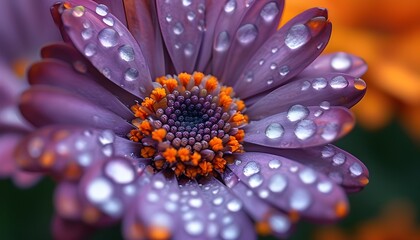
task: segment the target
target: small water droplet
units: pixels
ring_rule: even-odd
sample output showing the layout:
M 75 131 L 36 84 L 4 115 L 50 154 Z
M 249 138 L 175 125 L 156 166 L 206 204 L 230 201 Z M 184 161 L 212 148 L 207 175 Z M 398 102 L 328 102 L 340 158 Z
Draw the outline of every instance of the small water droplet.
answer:
M 315 171 L 309 168 L 305 168 L 307 169 L 303 169 L 299 174 L 299 177 L 303 183 L 307 184 L 311 184 L 315 182 L 317 177 Z
M 99 4 L 96 8 L 95 11 L 98 15 L 102 16 L 106 16 L 108 13 L 108 8 L 107 6 L 103 4 Z
M 355 78 L 357 79 L 354 79 L 354 87 L 358 90 L 362 90 L 366 89 L 366 83 L 363 79 L 359 78 Z
M 308 28 L 303 24 L 297 24 L 290 28 L 290 29 L 285 39 L 285 43 L 289 48 L 293 50 L 299 48 L 308 42 L 310 38 L 310 34 Z
M 282 175 L 278 173 L 275 173 L 270 179 L 268 185 L 269 190 L 275 193 L 278 193 L 283 191 L 287 186 L 287 179 Z
M 339 71 L 341 72 L 346 71 L 352 66 L 352 62 L 349 56 L 345 53 L 337 53 L 331 60 L 331 66 L 334 70 Z
M 302 85 L 301 90 L 304 91 L 308 90 L 311 85 L 312 84 L 308 81 L 304 81 Z
M 335 89 L 342 89 L 348 86 L 348 81 L 342 76 L 337 76 L 332 79 L 331 78 L 330 85 L 331 87 Z
M 89 183 L 88 184 L 86 188 L 86 196 L 91 202 L 96 203 L 102 203 L 109 199 L 112 196 L 113 190 L 112 184 L 106 179 L 102 177 L 93 180 Z
M 324 43 L 321 43 L 317 45 L 317 49 L 319 50 L 323 47 Z
M 322 159 L 323 158 L 327 158 L 332 157 L 335 153 L 334 149 L 330 146 L 325 146 L 321 152 Z
M 279 13 L 279 9 L 276 2 L 269 2 L 271 3 L 267 3 L 263 8 L 260 13 L 260 15 L 263 19 L 265 22 L 270 23 L 273 21 L 278 14 Z
M 174 18 L 170 15 L 167 15 L 165 18 L 168 23 L 170 23 L 173 19 Z
M 320 78 L 315 78 L 312 83 L 312 88 L 316 90 L 324 89 L 327 85 L 327 80 L 325 78 L 319 77 Z
M 95 44 L 91 43 L 90 43 L 86 45 L 84 51 L 84 55 L 88 57 L 91 57 L 96 54 L 97 50 L 97 48 Z
M 243 174 L 248 177 L 249 177 L 255 174 L 260 172 L 260 167 L 259 163 L 253 161 L 249 161 L 244 167 L 243 170 Z
M 224 240 L 231 240 L 238 239 L 238 238 L 240 234 L 240 229 L 236 226 L 238 225 L 231 225 L 222 229 L 221 235 Z
M 281 167 L 281 163 L 280 160 L 276 159 L 273 159 L 272 161 L 271 159 L 268 165 L 270 169 L 279 169 L 277 168 Z
M 289 121 L 293 122 L 301 120 L 305 118 L 309 115 L 309 110 L 305 106 L 299 105 L 294 105 L 289 109 L 287 113 L 287 117 Z
M 198 7 L 198 11 L 200 14 L 204 14 L 206 7 L 203 3 L 200 3 Z
M 105 69 L 101 69 L 103 70 L 101 71 L 103 75 L 109 79 L 111 79 L 111 70 L 108 68 L 103 68 Z
M 322 103 L 321 101 L 320 108 L 321 108 L 325 110 L 331 109 L 330 108 L 330 103 L 327 101 L 323 101 Z
M 104 170 L 106 175 L 117 183 L 122 184 L 127 184 L 133 181 L 135 177 L 134 169 L 128 163 L 121 161 L 115 160 L 107 163 Z
M 174 34 L 179 35 L 183 33 L 184 29 L 184 27 L 182 23 L 180 22 L 179 22 L 175 24 L 173 28 L 173 30 Z
M 317 184 L 317 188 L 319 192 L 327 194 L 326 193 L 332 192 L 331 191 L 333 187 L 333 185 L 330 181 L 324 180 L 322 181 L 321 181 Z
M 272 63 L 270 66 L 271 71 L 272 70 L 275 70 L 277 68 L 277 64 L 276 63 Z
M 185 231 L 192 236 L 197 236 L 201 234 L 204 230 L 204 224 L 199 220 L 191 220 L 193 221 L 189 221 L 186 225 L 185 223 Z
M 279 70 L 279 72 L 280 76 L 284 77 L 285 76 L 290 72 L 290 70 L 288 66 L 282 66 Z
M 258 31 L 255 25 L 253 24 L 245 24 L 239 28 L 236 35 L 238 40 L 240 44 L 244 45 L 248 45 L 255 41 L 256 38 L 258 34 Z
M 216 44 L 215 46 L 215 50 L 219 52 L 224 52 L 229 48 L 230 44 L 230 38 L 229 34 L 225 31 L 221 32 L 220 32 L 217 38 Z
M 236 0 L 229 0 L 225 5 L 224 7 L 224 11 L 227 13 L 231 13 L 236 9 L 237 5 Z
M 111 27 L 114 26 L 115 21 L 114 20 L 111 16 L 106 16 L 108 17 L 104 17 L 102 21 L 107 25 Z
M 241 210 L 242 206 L 242 202 L 240 200 L 236 199 L 233 199 L 229 201 L 226 206 L 229 211 L 233 212 L 237 212 L 237 211 Z
M 267 84 L 270 85 L 275 81 L 271 78 L 267 80 Z
M 118 50 L 120 58 L 125 61 L 130 62 L 128 61 L 133 61 L 134 59 L 135 54 L 133 48 L 131 46 L 127 45 L 122 45 Z
M 81 35 L 84 40 L 90 40 L 88 39 L 92 38 L 93 34 L 93 30 L 91 28 L 88 28 L 84 29 L 81 33 Z
M 278 123 L 272 123 L 268 125 L 265 131 L 265 135 L 270 139 L 277 139 L 283 136 L 284 132 L 284 130 L 283 126 Z
M 127 69 L 124 75 L 124 79 L 127 81 L 134 81 L 138 79 L 139 75 L 139 73 L 137 69 L 133 68 L 128 68 L 130 69 Z
M 261 66 L 265 63 L 265 60 L 263 59 L 259 59 L 261 60 L 257 63 Z
M 72 11 L 72 15 L 75 17 L 81 17 L 83 16 L 85 12 L 85 8 L 82 6 L 77 6 L 73 8 Z
M 186 57 L 191 57 L 194 53 L 195 49 L 193 45 L 190 43 L 186 44 L 186 45 L 184 49 L 184 53 Z
M 350 166 L 350 171 L 353 177 L 354 176 L 360 176 L 362 174 L 363 170 L 360 164 L 356 162 L 354 163 Z
M 342 153 L 338 153 L 334 155 L 333 160 L 332 158 L 333 164 L 334 166 L 338 166 L 344 164 L 346 160 L 346 158 L 345 154 Z
M 280 48 L 274 47 L 271 49 L 271 51 L 274 55 L 279 49 Z
M 250 71 L 248 72 L 247 72 L 245 77 L 245 81 L 248 82 L 248 83 L 253 81 L 253 76 L 254 78 L 253 73 L 254 72 Z
M 110 28 L 105 28 L 100 31 L 98 35 L 98 38 L 102 46 L 106 47 L 107 48 L 115 46 L 118 42 L 119 40 L 119 36 L 117 32 L 114 29 Z
M 300 211 L 302 211 L 308 208 L 311 202 L 311 198 L 309 193 L 304 189 L 296 189 L 292 194 L 290 197 L 290 207 L 295 210 Z
M 249 178 L 248 183 L 251 188 L 256 188 L 262 184 L 263 182 L 263 178 L 261 174 L 258 173 L 253 175 Z
M 194 20 L 196 16 L 196 14 L 194 12 L 190 11 L 187 13 L 187 18 L 190 22 Z
M 294 132 L 297 138 L 302 139 L 300 140 L 305 140 L 311 137 L 316 133 L 316 128 L 317 130 L 316 124 L 311 120 L 305 119 L 307 120 L 303 120 L 298 123 L 296 128 Z
M 268 221 L 271 228 L 274 232 L 280 233 L 284 233 L 288 231 L 290 229 L 291 225 L 291 224 L 287 217 L 280 215 L 272 215 L 269 219 L 269 221 Z
M 192 0 L 182 0 L 183 5 L 186 7 L 190 6 L 192 4 Z

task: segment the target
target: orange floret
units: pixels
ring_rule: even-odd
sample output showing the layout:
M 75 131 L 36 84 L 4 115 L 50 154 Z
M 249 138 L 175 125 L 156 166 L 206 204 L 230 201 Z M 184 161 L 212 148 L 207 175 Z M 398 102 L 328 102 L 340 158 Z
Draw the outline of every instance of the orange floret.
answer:
M 227 108 L 231 105 L 233 101 L 231 97 L 228 95 L 222 92 L 219 95 L 219 104 L 225 108 Z
M 165 77 L 167 76 L 163 76 L 156 78 L 156 80 L 155 81 L 163 86 L 164 85 L 167 78 Z
M 166 135 L 167 131 L 165 129 L 161 128 L 159 129 L 157 129 L 152 132 L 152 139 L 159 142 L 162 142 Z
M 153 88 L 151 95 L 150 93 L 151 98 L 157 101 L 158 103 L 161 100 L 166 96 L 166 92 L 164 88 L 155 88 L 154 90 Z
M 178 151 L 178 155 L 180 159 L 180 160 L 184 162 L 189 160 L 190 156 L 190 150 L 189 150 L 186 148 L 180 148 Z
M 145 135 L 150 135 L 152 131 L 153 130 L 151 125 L 149 121 L 147 120 L 143 121 L 142 121 L 139 127 L 139 130 Z
M 154 99 L 147 97 L 146 97 L 141 104 L 141 106 L 145 107 L 152 111 L 153 111 L 153 105 L 156 101 Z
M 164 82 L 164 84 L 170 93 L 174 91 L 173 90 L 178 86 L 178 81 L 172 78 L 168 79 Z
M 247 123 L 247 117 L 239 112 L 237 112 L 233 115 L 232 120 L 232 122 L 236 123 L 238 126 L 243 124 Z
M 200 163 L 199 166 L 201 170 L 201 175 L 206 175 L 212 172 L 213 171 L 213 167 L 211 163 L 206 161 L 204 161 Z
M 177 176 L 180 176 L 185 170 L 185 165 L 181 163 L 177 163 L 174 171 Z
M 243 111 L 245 109 L 245 105 L 244 101 L 240 100 L 236 100 L 235 103 L 237 106 L 237 110 L 239 111 Z
M 226 160 L 224 158 L 220 157 L 215 157 L 213 160 L 213 165 L 214 169 L 218 170 L 219 172 L 223 172 L 225 168 L 226 162 Z
M 223 147 L 224 147 L 221 139 L 217 137 L 215 137 L 209 141 L 209 144 L 214 151 L 218 151 L 223 149 Z
M 233 136 L 240 142 L 243 142 L 245 135 L 245 131 L 243 129 L 239 129 L 237 133 Z
M 139 130 L 135 129 L 134 129 L 132 130 L 131 130 L 129 134 L 128 135 L 128 136 L 131 141 L 138 142 L 143 138 L 143 136 Z
M 185 170 L 185 174 L 184 172 L 185 176 L 186 176 L 190 178 L 195 178 L 199 172 L 199 169 L 194 167 L 189 167 Z
M 191 154 L 191 159 L 190 159 L 192 164 L 195 166 L 197 166 L 199 162 L 201 159 L 201 154 L 197 152 L 194 152 L 192 156 Z
M 230 136 L 227 145 L 230 146 L 231 150 L 231 152 L 235 152 L 239 150 L 241 146 L 237 139 L 233 136 Z
M 164 165 L 165 161 L 164 159 L 158 159 L 160 160 L 155 160 L 154 162 L 154 166 L 158 169 L 162 169 Z
M 165 158 L 167 162 L 171 163 L 175 163 L 176 162 L 177 150 L 171 147 L 172 148 L 168 148 L 162 153 L 164 154 L 162 154 L 164 158 Z
M 222 87 L 221 88 L 220 93 L 223 93 L 229 96 L 232 96 L 233 92 L 233 88 L 231 87 L 224 86 Z
M 185 87 L 187 86 L 190 81 L 191 77 L 191 75 L 187 73 L 183 72 L 185 73 L 180 73 L 178 76 L 178 78 L 181 84 Z
M 205 85 L 205 88 L 210 92 L 211 92 L 217 88 L 218 86 L 218 81 L 215 76 L 210 76 Z
M 204 77 L 204 74 L 201 72 L 194 72 L 193 76 L 196 87 L 197 86 L 199 85 Z
M 137 104 L 130 107 L 131 110 L 134 114 L 134 116 L 142 119 L 145 119 L 147 116 L 148 115 L 144 109 L 142 109 L 140 105 Z
M 141 156 L 144 158 L 148 158 L 152 157 L 155 153 L 156 151 L 153 147 L 147 146 L 145 148 L 144 146 L 141 150 Z

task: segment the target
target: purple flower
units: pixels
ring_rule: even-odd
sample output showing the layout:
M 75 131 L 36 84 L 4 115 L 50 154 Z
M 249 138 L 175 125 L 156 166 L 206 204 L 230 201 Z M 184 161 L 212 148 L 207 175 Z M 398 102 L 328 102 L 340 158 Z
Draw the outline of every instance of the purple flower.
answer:
M 0 79 L 0 146 L 0 177 L 11 177 L 16 184 L 21 187 L 27 187 L 33 185 L 39 177 L 39 174 L 34 174 L 19 170 L 13 157 L 13 150 L 22 136 L 31 130 L 31 126 L 23 119 L 18 110 L 19 95 L 28 85 L 23 78 L 30 63 L 39 59 L 38 55 L 39 47 L 49 41 L 56 41 L 60 38 L 58 32 L 54 26 L 48 13 L 48 7 L 55 1 L 49 0 L 32 1 L 20 0 L 3 1 L 0 10 L 0 34 L 2 37 L 0 39 Z
M 104 227 L 122 221 L 124 237 L 128 239 L 213 239 L 256 239 L 255 225 L 258 233 L 286 237 L 299 219 L 330 223 L 345 216 L 348 210 L 346 192 L 360 191 L 368 182 L 368 170 L 357 158 L 329 143 L 348 133 L 354 124 L 353 115 L 348 109 L 363 97 L 367 85 L 359 78 L 367 68 L 360 58 L 344 53 L 319 56 L 330 38 L 331 26 L 325 9 L 316 8 L 305 11 L 277 31 L 284 2 L 279 0 L 241 1 L 195 1 L 185 0 L 125 1 L 124 5 L 114 4 L 112 8 L 95 2 L 75 0 L 53 6 L 53 16 L 67 42 L 47 46 L 42 51 L 43 60 L 33 65 L 29 73 L 30 88 L 21 97 L 20 109 L 25 118 L 38 128 L 21 142 L 17 150 L 17 161 L 23 169 L 50 174 L 59 181 L 54 198 L 57 211 L 53 231 L 57 238 L 81 237 L 93 227 Z

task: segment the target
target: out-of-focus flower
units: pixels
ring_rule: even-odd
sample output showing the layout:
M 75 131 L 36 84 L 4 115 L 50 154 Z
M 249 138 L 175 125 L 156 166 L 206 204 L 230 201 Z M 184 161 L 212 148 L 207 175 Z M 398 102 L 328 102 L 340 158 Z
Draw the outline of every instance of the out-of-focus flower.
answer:
M 259 233 L 286 237 L 300 218 L 320 222 L 331 222 L 346 216 L 348 209 L 346 193 L 361 190 L 368 182 L 368 170 L 358 159 L 329 143 L 348 133 L 354 124 L 354 118 L 348 109 L 362 98 L 366 89 L 364 81 L 359 78 L 367 68 L 362 60 L 345 52 L 318 57 L 330 38 L 331 27 L 326 10 L 315 8 L 305 11 L 277 31 L 277 27 L 284 5 L 283 1 L 127 1 L 112 8 L 89 1 L 73 1 L 54 5 L 53 16 L 69 44 L 59 43 L 44 48 L 42 52 L 44 59 L 31 67 L 29 74 L 31 88 L 22 95 L 20 106 L 23 116 L 38 128 L 21 142 L 16 152 L 18 162 L 23 169 L 48 173 L 60 181 L 54 197 L 57 211 L 53 231 L 56 238 L 84 234 L 90 226 L 103 227 L 123 220 L 123 236 L 128 239 L 202 239 L 206 238 L 255 239 L 254 222 Z M 351 65 L 331 67 L 330 61 L 340 61 L 351 58 Z M 125 11 L 128 27 L 111 13 Z
M 359 223 L 354 230 L 352 230 L 350 235 L 341 229 L 334 227 L 325 228 L 316 232 L 315 236 L 315 240 L 401 240 L 420 240 L 420 227 L 416 223 L 415 207 L 409 203 L 401 201 L 394 201 L 385 206 L 381 214 L 375 218 Z
M 329 1 L 324 0 L 306 1 L 299 0 L 287 2 L 285 13 L 285 20 L 289 19 L 299 12 L 314 4 L 326 7 L 331 10 L 331 17 L 335 27 L 330 43 L 326 50 L 328 52 L 342 50 L 363 56 L 369 64 L 369 71 L 364 77 L 369 83 L 370 88 L 363 102 L 356 107 L 355 111 L 362 125 L 370 129 L 376 129 L 386 126 L 396 113 L 405 125 L 410 135 L 420 140 L 420 81 L 420 48 L 418 43 L 420 39 L 420 3 L 407 0 L 397 1 L 365 1 L 361 0 Z
M 36 60 L 39 60 L 39 48 L 48 42 L 60 40 L 60 36 L 49 15 L 49 6 L 55 1 L 47 0 L 38 1 L 16 0 L 7 0 L 2 2 L 0 10 L 0 51 L 0 150 L 0 177 L 7 177 L 11 176 L 15 183 L 20 186 L 30 186 L 38 179 L 38 175 L 20 171 L 16 165 L 13 156 L 13 150 L 21 137 L 28 132 L 31 128 L 27 122 L 23 120 L 17 108 L 18 104 L 19 94 L 29 85 L 23 80 L 26 71 L 30 64 Z

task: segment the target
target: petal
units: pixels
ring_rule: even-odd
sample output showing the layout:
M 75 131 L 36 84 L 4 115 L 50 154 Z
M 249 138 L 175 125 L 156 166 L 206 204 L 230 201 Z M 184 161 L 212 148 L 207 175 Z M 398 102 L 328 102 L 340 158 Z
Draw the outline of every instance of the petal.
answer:
M 331 34 L 331 24 L 327 19 L 327 11 L 324 9 L 313 8 L 299 15 L 290 21 L 265 42 L 264 44 L 250 60 L 235 83 L 234 88 L 242 99 L 247 98 L 267 90 L 281 85 L 296 75 L 312 62 L 322 51 Z
M 237 156 L 237 160 L 235 164 L 228 165 L 229 167 L 239 178 L 243 182 L 256 194 L 270 203 L 284 211 L 288 212 L 295 218 L 301 216 L 306 219 L 327 222 L 336 220 L 346 215 L 348 208 L 348 203 L 344 191 L 324 175 L 312 169 L 284 157 L 269 154 L 253 152 L 247 152 Z
M 307 107 L 300 105 L 295 105 L 289 108 L 288 112 L 283 112 L 263 119 L 258 121 L 251 121 L 244 129 L 246 133 L 244 141 L 249 143 L 276 148 L 298 148 L 322 145 L 334 141 L 348 133 L 354 125 L 355 120 L 353 115 L 348 109 L 341 107 L 331 107 L 327 104 L 321 104 L 320 107 Z
M 328 176 L 336 183 L 340 185 L 348 192 L 356 192 L 361 190 L 369 183 L 369 172 L 366 166 L 358 159 L 349 153 L 333 145 L 329 144 L 328 145 L 301 149 L 282 149 L 270 148 L 253 145 L 247 145 L 246 148 L 249 151 L 255 151 L 268 153 L 286 157 L 294 160 Z
M 362 59 L 354 55 L 343 52 L 338 52 L 336 53 L 326 54 L 320 56 L 316 59 L 300 73 L 299 72 L 299 77 L 306 76 L 319 76 L 327 73 L 331 73 L 335 72 L 348 74 L 357 78 L 362 76 L 367 70 L 367 66 L 366 62 Z
M 175 68 L 176 73 L 187 72 L 192 73 L 195 69 L 195 67 L 205 28 L 204 24 L 205 12 L 205 0 L 189 1 L 191 0 L 180 1 L 170 1 L 158 0 L 156 3 L 159 23 L 163 38 Z
M 53 218 L 51 230 L 53 239 L 60 240 L 65 240 L 84 239 L 88 238 L 93 230 L 93 228 L 92 227 L 81 222 L 64 219 L 58 216 L 54 216 Z
M 366 91 L 366 83 L 361 79 L 352 77 L 348 75 L 327 74 L 317 76 L 305 77 L 297 79 L 280 87 L 269 93 L 262 96 L 246 110 L 247 115 L 253 120 L 258 120 L 268 116 L 288 110 L 292 105 L 299 104 L 307 106 L 311 105 L 320 104 L 327 101 L 331 106 L 343 106 L 349 108 L 351 107 L 361 100 Z
M 61 15 L 65 30 L 78 50 L 83 53 L 96 68 L 112 81 L 134 95 L 143 98 L 153 89 L 150 72 L 141 50 L 136 41 L 126 27 L 108 11 L 105 5 L 97 5 L 93 9 L 89 3 L 87 7 L 77 6 L 73 8 L 64 10 Z
M 137 41 L 142 51 L 147 62 L 150 63 L 149 68 L 153 77 L 158 77 L 166 74 L 165 67 L 164 46 L 162 41 L 161 33 L 157 21 L 156 11 L 155 6 L 155 1 L 147 1 L 124 0 L 125 13 L 127 17 L 128 28 L 133 36 Z
M 108 7 L 110 12 L 122 23 L 126 26 L 127 26 L 125 13 L 124 8 L 124 4 L 123 0 L 94 0 L 99 4 L 100 4 L 104 5 Z
M 93 127 L 103 129 L 111 129 L 118 134 L 125 136 L 133 127 L 123 119 L 117 115 L 103 108 L 77 96 L 60 89 L 51 87 L 38 86 L 26 91 L 22 96 L 20 108 L 25 118 L 37 127 L 45 126 L 51 124 L 72 124 Z
M 107 91 L 107 90 L 84 75 L 79 74 L 66 64 L 62 62 L 54 60 L 44 60 L 35 64 L 30 68 L 29 75 L 29 79 L 32 85 L 41 84 L 62 88 L 72 93 L 88 100 L 93 103 L 106 109 L 126 119 L 133 118 L 133 113 L 117 99 L 114 95 Z M 83 88 L 79 87 L 83 85 Z
M 287 214 L 276 209 L 269 203 L 263 199 L 265 192 L 263 191 L 258 194 L 254 194 L 251 188 L 248 187 L 245 183 L 241 182 L 235 174 L 228 169 L 227 168 L 222 177 L 225 183 L 234 193 L 242 202 L 247 213 L 252 216 L 252 219 L 257 222 L 257 229 L 261 235 L 266 235 L 270 234 L 279 237 L 284 238 L 291 234 L 292 229 L 293 231 L 294 224 L 290 218 Z M 265 226 L 268 226 L 269 229 L 266 229 Z
M 266 40 L 276 32 L 284 6 L 284 1 L 262 0 L 254 1 L 247 6 L 247 9 L 245 14 L 241 20 L 239 26 L 231 36 L 230 50 L 225 60 L 228 65 L 225 65 L 221 78 L 224 84 L 229 85 L 233 85 L 247 63 L 247 62 L 264 43 Z M 227 11 L 236 11 L 229 8 L 229 4 L 236 1 L 229 1 L 223 10 Z M 220 43 L 216 41 L 215 47 L 217 52 L 217 44 Z M 221 17 L 226 16 L 222 12 Z M 233 14 L 230 12 L 226 15 Z

